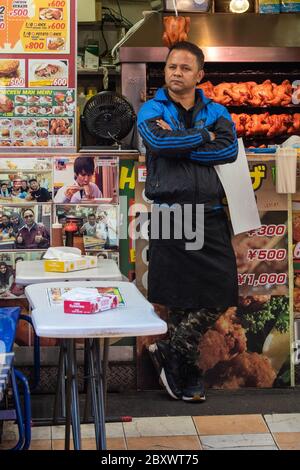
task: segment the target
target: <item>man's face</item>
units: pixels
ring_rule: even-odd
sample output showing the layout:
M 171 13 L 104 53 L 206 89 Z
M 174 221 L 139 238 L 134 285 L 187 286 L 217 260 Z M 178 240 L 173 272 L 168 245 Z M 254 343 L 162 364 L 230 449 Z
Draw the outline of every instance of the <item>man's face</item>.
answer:
M 4 183 L 1 187 L 2 191 L 4 191 L 4 193 L 7 189 L 7 185 L 5 184 Z
M 33 190 L 37 190 L 39 186 L 38 182 L 36 181 L 31 181 L 30 184 L 30 188 Z
M 94 224 L 95 226 L 96 219 L 95 221 L 95 216 L 89 216 L 88 218 L 89 224 L 93 226 Z
M 26 224 L 30 226 L 31 225 L 34 223 L 34 216 L 32 212 L 30 211 L 25 211 L 24 214 L 23 218 L 24 218 Z
M 7 225 L 9 222 L 9 221 L 8 217 L 4 215 L 3 217 L 2 215 L 2 223 L 3 225 Z
M 78 174 L 76 180 L 79 186 L 83 186 L 89 184 L 91 180 L 93 175 L 89 175 L 84 172 Z
M 105 223 L 106 223 L 107 219 L 106 220 L 106 215 L 104 214 L 100 214 L 99 219 L 100 222 Z
M 22 184 L 22 181 L 21 180 L 17 180 L 17 179 L 13 181 L 13 185 L 14 189 L 18 189 L 21 188 Z
M 199 66 L 196 57 L 188 51 L 182 50 L 173 50 L 170 54 L 166 63 L 165 70 L 165 81 L 167 88 L 176 94 L 183 94 L 195 88 L 196 84 L 200 82 L 204 75 L 203 70 L 199 70 Z
M 6 267 L 5 265 L 0 265 L 0 271 L 1 273 L 5 273 L 7 268 Z

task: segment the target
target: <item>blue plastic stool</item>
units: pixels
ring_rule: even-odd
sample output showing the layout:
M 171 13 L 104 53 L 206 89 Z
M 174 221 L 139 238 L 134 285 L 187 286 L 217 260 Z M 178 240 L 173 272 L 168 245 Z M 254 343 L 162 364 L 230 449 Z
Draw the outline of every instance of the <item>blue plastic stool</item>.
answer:
M 15 336 L 18 323 L 20 316 L 20 307 L 8 307 L 6 308 L 0 308 L 0 352 L 3 357 L 9 357 L 7 364 L 1 367 L 3 372 L 1 376 L 5 378 L 1 381 L 3 386 L 6 382 L 5 377 L 5 371 L 7 372 L 7 376 L 10 374 L 11 381 L 15 406 L 15 410 L 0 410 L 0 421 L 16 419 L 19 433 L 19 438 L 17 444 L 12 450 L 26 450 L 29 448 L 31 440 L 31 415 L 30 392 L 27 380 L 21 372 L 16 370 L 13 365 L 13 359 L 12 355 Z M 23 411 L 22 408 L 17 383 L 17 379 L 22 382 L 24 399 Z

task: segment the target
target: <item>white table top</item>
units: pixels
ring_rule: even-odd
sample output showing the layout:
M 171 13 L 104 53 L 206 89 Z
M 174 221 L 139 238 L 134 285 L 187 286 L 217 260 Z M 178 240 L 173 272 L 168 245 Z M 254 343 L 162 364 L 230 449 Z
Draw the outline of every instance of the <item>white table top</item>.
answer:
M 74 271 L 66 273 L 45 272 L 44 269 L 43 260 L 31 261 L 20 261 L 16 263 L 16 283 L 26 286 L 32 284 L 57 281 L 77 281 L 100 280 L 122 280 L 122 275 L 115 261 L 108 259 L 109 260 L 100 259 L 96 268 Z
M 66 338 L 92 338 L 101 337 L 106 338 L 115 337 L 144 336 L 158 334 L 164 334 L 167 330 L 167 324 L 156 315 L 152 305 L 146 300 L 133 283 L 116 281 L 76 282 L 61 282 L 37 284 L 26 286 L 25 293 L 32 307 L 32 318 L 35 330 L 37 335 L 43 337 Z M 53 287 L 78 287 L 118 287 L 126 302 L 126 306 L 115 309 L 93 314 L 65 314 L 63 310 L 63 304 L 50 305 L 47 289 Z

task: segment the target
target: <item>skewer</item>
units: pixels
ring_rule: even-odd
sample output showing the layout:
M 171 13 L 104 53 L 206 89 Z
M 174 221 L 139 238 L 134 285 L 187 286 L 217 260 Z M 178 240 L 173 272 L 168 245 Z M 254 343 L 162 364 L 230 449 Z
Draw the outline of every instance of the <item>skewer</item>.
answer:
M 172 0 L 175 14 L 176 17 L 178 17 L 177 2 L 177 0 Z

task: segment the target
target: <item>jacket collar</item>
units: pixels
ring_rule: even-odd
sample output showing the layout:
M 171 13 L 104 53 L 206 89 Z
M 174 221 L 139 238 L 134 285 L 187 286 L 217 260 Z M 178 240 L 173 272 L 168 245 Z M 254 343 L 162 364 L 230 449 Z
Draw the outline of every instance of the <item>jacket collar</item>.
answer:
M 154 97 L 154 99 L 155 101 L 166 102 L 170 101 L 169 98 L 166 93 L 166 89 L 164 88 L 159 88 L 156 93 Z M 204 106 L 205 106 L 210 102 L 213 100 L 207 98 L 204 94 L 202 89 L 196 88 L 196 92 L 200 97 L 200 99 Z

